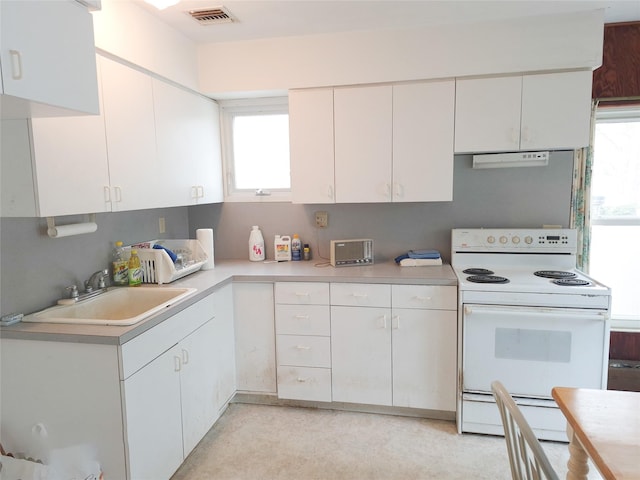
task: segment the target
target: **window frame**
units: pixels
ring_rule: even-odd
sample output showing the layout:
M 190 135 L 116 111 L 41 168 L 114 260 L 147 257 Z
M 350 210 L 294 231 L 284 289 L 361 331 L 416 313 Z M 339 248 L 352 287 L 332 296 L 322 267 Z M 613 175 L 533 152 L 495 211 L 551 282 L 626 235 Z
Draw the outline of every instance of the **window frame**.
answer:
M 291 189 L 275 189 L 261 188 L 256 190 L 252 189 L 236 189 L 234 186 L 233 121 L 236 116 L 270 114 L 288 114 L 288 96 L 280 96 L 276 97 L 248 98 L 243 99 L 219 100 L 222 155 L 224 186 L 224 202 L 253 202 L 257 203 L 280 202 L 291 202 Z

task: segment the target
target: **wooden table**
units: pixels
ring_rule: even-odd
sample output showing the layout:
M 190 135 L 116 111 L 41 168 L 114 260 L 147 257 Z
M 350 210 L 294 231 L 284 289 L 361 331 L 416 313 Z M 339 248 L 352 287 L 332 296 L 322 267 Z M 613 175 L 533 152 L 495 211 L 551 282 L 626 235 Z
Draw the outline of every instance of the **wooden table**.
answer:
M 556 387 L 551 391 L 553 396 L 568 422 L 567 432 L 570 440 L 567 480 L 586 480 L 588 471 L 587 460 L 589 456 L 605 480 L 623 480 L 640 479 L 640 393 L 608 390 L 597 390 Z

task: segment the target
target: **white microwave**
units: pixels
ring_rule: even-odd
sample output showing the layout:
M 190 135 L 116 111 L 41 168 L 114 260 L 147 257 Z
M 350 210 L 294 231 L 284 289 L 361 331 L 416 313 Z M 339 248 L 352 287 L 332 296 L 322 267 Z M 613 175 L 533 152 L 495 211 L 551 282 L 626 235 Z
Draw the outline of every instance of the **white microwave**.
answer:
M 347 239 L 343 240 L 332 240 L 330 248 L 330 259 L 331 265 L 335 267 L 342 266 L 353 266 L 370 265 L 374 263 L 373 244 L 373 239 Z

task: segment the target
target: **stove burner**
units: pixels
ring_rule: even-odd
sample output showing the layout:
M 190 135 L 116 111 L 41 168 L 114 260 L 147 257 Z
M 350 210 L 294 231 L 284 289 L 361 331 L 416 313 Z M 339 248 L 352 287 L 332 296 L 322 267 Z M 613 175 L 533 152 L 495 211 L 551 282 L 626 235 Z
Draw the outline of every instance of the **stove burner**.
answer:
M 590 286 L 593 284 L 592 283 L 586 280 L 579 279 L 575 278 L 563 278 L 561 279 L 557 279 L 552 282 L 558 285 L 565 286 Z
M 575 273 L 566 271 L 544 270 L 542 271 L 538 271 L 534 272 L 534 275 L 545 278 L 558 279 L 569 279 L 574 278 L 577 276 Z
M 482 268 L 469 268 L 464 270 L 463 269 L 463 273 L 473 275 L 490 275 L 494 274 L 494 272 L 488 269 Z
M 509 283 L 508 279 L 504 277 L 493 275 L 474 275 L 467 277 L 467 280 L 473 283 L 487 283 L 500 284 Z

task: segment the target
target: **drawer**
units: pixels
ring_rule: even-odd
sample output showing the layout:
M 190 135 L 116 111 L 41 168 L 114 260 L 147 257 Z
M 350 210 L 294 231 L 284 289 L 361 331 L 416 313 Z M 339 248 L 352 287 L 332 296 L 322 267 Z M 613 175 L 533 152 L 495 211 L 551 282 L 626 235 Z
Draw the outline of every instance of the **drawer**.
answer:
M 330 307 L 327 305 L 275 305 L 276 319 L 276 334 L 299 335 L 311 335 L 330 336 Z
M 331 387 L 331 369 L 327 368 L 317 368 L 301 367 L 281 366 L 277 368 L 278 391 L 278 397 L 284 399 L 290 399 L 316 401 L 331 402 L 332 398 Z
M 331 283 L 330 287 L 331 301 L 331 305 L 354 306 L 391 307 L 391 285 L 385 284 L 336 283 Z
M 277 282 L 275 285 L 275 302 L 279 304 L 290 304 L 329 305 L 329 286 L 327 283 L 313 282 Z
M 330 337 L 303 336 L 295 335 L 277 335 L 276 341 L 278 365 L 302 366 L 311 367 L 331 367 L 331 362 Z
M 436 286 L 414 285 L 392 285 L 392 307 L 397 308 L 439 309 L 446 310 L 457 310 L 457 288 L 453 286 Z

